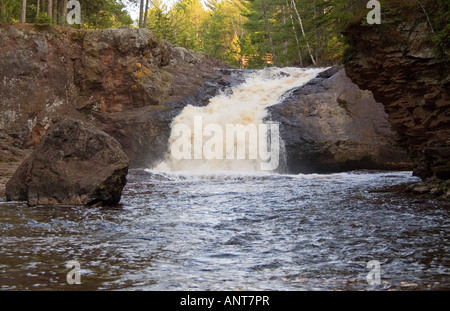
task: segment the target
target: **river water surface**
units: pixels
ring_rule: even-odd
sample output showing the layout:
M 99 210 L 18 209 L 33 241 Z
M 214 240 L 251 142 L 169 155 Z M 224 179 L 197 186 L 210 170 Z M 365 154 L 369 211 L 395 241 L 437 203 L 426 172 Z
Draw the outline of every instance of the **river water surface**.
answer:
M 111 208 L 51 207 L 29 207 L 25 204 L 0 202 L 0 290 L 310 290 L 401 290 L 450 289 L 450 235 L 449 204 L 438 200 L 428 200 L 387 190 L 416 181 L 410 172 L 356 172 L 325 175 L 291 175 L 240 173 L 195 174 L 154 172 L 147 170 L 131 170 L 120 206 Z M 81 285 L 68 285 L 66 277 L 70 270 L 65 264 L 76 259 L 80 265 Z M 380 263 L 380 284 L 369 285 L 366 278 L 371 270 L 366 264 L 374 259 Z

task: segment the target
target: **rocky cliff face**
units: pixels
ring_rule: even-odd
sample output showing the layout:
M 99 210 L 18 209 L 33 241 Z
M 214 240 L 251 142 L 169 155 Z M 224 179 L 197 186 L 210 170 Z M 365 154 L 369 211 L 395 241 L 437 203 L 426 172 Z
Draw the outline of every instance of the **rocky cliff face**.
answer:
M 65 27 L 40 28 L 32 25 L 0 26 L 0 145 L 5 146 L 0 154 L 5 160 L 18 154 L 18 150 L 35 147 L 50 125 L 64 118 L 68 117 L 91 122 L 118 140 L 131 161 L 132 166 L 146 166 L 164 155 L 173 117 L 187 104 L 200 105 L 229 83 L 229 76 L 221 73 L 218 69 L 227 68 L 224 64 L 202 53 L 197 53 L 159 41 L 150 31 L 133 29 L 110 29 L 94 31 L 76 30 Z
M 58 27 L 37 28 L 32 25 L 0 26 L 0 161 L 0 167 L 3 159 L 17 158 L 20 162 L 28 153 L 24 149 L 36 147 L 49 127 L 68 117 L 93 123 L 96 127 L 118 140 L 130 161 L 130 167 L 148 167 L 165 157 L 172 119 L 189 103 L 195 106 L 204 105 L 222 89 L 241 83 L 243 78 L 240 72 L 229 68 L 224 64 L 202 53 L 198 53 L 158 41 L 149 30 L 125 29 L 112 29 L 89 31 Z M 289 172 L 324 172 L 368 168 L 404 168 L 404 153 L 396 147 L 396 135 L 391 130 L 381 105 L 375 101 L 369 91 L 362 91 L 347 78 L 343 69 L 335 67 L 296 91 L 282 104 L 270 108 L 273 119 L 280 122 L 282 134 L 288 153 Z
M 323 72 L 304 86 L 297 89 L 279 105 L 269 107 L 271 119 L 280 123 L 280 133 L 285 143 L 287 170 L 294 173 L 333 172 L 361 169 L 406 169 L 411 167 L 404 150 L 398 147 L 397 143 L 398 135 L 391 129 L 387 115 L 382 104 L 375 101 L 371 92 L 366 90 L 360 90 L 347 76 L 343 68 L 336 66 Z
M 437 59 L 433 53 L 432 30 L 423 16 L 412 16 L 408 19 L 388 21 L 384 20 L 381 25 L 361 25 L 353 26 L 347 30 L 345 34 L 349 41 L 351 47 L 347 53 L 345 66 L 348 76 L 363 89 L 371 90 L 374 94 L 376 100 L 382 102 L 389 115 L 389 119 L 394 129 L 400 134 L 401 144 L 407 147 L 410 158 L 414 161 L 414 173 L 424 179 L 432 178 L 443 180 L 450 180 L 450 63 L 448 59 Z

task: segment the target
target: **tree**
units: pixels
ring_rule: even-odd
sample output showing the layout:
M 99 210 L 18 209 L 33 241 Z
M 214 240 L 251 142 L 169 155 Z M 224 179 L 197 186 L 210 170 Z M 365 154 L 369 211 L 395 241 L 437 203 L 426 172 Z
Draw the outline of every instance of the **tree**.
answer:
M 50 18 L 53 16 L 53 1 L 51 0 L 47 0 L 48 7 L 47 9 L 47 13 Z
M 148 11 L 149 9 L 149 0 L 146 0 L 145 8 L 144 12 L 144 16 L 143 27 L 146 28 L 147 26 Z
M 273 59 L 273 62 L 275 66 L 278 66 L 277 61 L 276 53 L 272 37 L 271 33 L 270 26 L 268 18 L 267 9 L 265 2 L 265 0 L 261 0 L 261 5 L 262 7 L 265 24 L 271 50 Z
M 66 25 L 67 10 L 67 0 L 0 0 L 0 23 L 21 23 L 25 22 L 50 24 L 55 23 L 61 25 Z M 131 25 L 133 22 L 125 7 L 122 0 L 81 0 L 82 20 L 82 28 L 84 23 L 87 28 L 97 28 L 120 27 L 126 25 Z M 130 0 L 135 2 L 136 0 Z
M 83 23 L 85 28 L 92 29 L 107 28 L 111 28 L 131 25 L 133 21 L 125 9 L 125 5 L 121 1 L 117 0 L 91 0 L 84 2 L 82 9 Z
M 172 20 L 167 5 L 161 0 L 152 0 L 147 15 L 147 28 L 151 29 L 154 35 L 155 35 L 160 39 L 168 40 L 170 42 L 174 42 L 174 34 Z
M 304 29 L 302 20 L 298 10 L 297 9 L 296 3 L 295 0 L 291 0 L 292 4 L 292 6 L 297 16 L 298 20 L 301 30 L 302 34 L 305 39 L 309 55 L 310 55 L 312 63 L 316 66 L 316 62 L 312 54 L 311 48 L 309 44 L 308 40 L 306 37 L 305 31 Z
M 283 20 L 281 6 L 279 0 L 248 0 L 247 12 L 243 12 L 243 14 L 247 19 L 243 27 L 250 36 L 252 44 L 256 46 L 256 53 L 252 55 L 247 55 L 250 67 L 258 67 L 267 66 L 271 61 L 265 57 L 271 55 L 273 59 L 272 61 L 273 65 L 280 66 L 279 55 L 283 53 L 283 50 L 287 41 L 286 30 L 285 32 L 286 22 L 283 26 Z
M 201 35 L 204 19 L 207 17 L 206 12 L 202 5 L 200 0 L 178 0 L 170 10 L 169 14 L 171 16 L 174 28 L 174 44 L 195 50 L 201 50 L 203 46 Z
M 144 0 L 140 0 L 140 4 L 139 17 L 139 28 L 143 28 L 143 20 L 144 8 L 143 10 L 144 4 Z
M 27 2 L 26 0 L 22 0 L 21 9 L 21 17 L 20 22 L 22 23 L 26 23 L 26 14 Z
M 292 26 L 292 28 L 296 44 L 297 51 L 298 55 L 299 64 L 303 67 L 303 63 L 302 58 L 300 45 L 299 40 L 299 38 L 294 24 L 294 20 L 291 12 L 288 12 Z M 286 7 L 289 8 L 289 5 L 288 0 L 284 0 L 286 1 Z
M 243 0 L 229 0 L 223 1 L 211 0 L 206 3 L 208 9 L 205 13 L 206 15 L 203 22 L 200 38 L 202 42 L 203 49 L 206 53 L 235 66 L 242 66 L 243 44 L 245 37 L 245 32 L 243 26 L 246 19 L 242 15 L 246 8 Z

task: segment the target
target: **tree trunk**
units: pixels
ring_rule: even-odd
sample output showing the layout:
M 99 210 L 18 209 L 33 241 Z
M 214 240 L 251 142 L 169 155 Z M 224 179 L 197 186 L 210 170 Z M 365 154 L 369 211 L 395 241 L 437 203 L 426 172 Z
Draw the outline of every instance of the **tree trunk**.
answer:
M 281 6 L 282 18 L 282 23 L 284 26 L 285 28 L 286 22 L 286 15 L 285 6 L 283 5 Z M 285 54 L 285 56 L 288 52 L 288 42 L 287 38 L 284 39 L 283 50 L 283 54 Z
M 273 60 L 274 66 L 278 66 L 277 61 L 275 50 L 271 33 L 270 26 L 268 18 L 266 5 L 264 0 L 261 0 L 262 7 L 264 15 L 264 18 L 270 46 L 272 53 Z
M 36 8 L 37 6 L 36 11 L 36 18 L 38 18 L 40 11 L 40 0 L 37 0 L 37 3 Z
M 62 9 L 61 5 L 64 1 L 59 0 L 55 0 L 54 9 L 54 14 L 56 17 L 56 24 L 61 25 L 62 25 L 63 21 L 62 20 Z
M 55 24 L 59 24 L 58 17 L 59 19 L 58 2 L 59 1 L 61 0 L 55 0 L 54 2 L 53 0 L 53 5 L 52 12 L 53 16 L 52 17 L 53 21 Z
M 53 11 L 53 4 L 52 0 L 48 0 L 47 5 L 48 3 L 47 8 L 47 14 L 49 18 L 52 18 L 53 14 L 52 15 Z
M 61 1 L 60 10 L 60 19 L 61 25 L 67 25 L 67 13 L 68 15 L 67 1 Z
M 144 16 L 143 27 L 146 28 L 147 24 L 148 15 L 149 7 L 149 0 L 146 0 L 145 9 Z
M 6 5 L 5 0 L 1 0 L 2 16 L 2 20 L 1 18 L 2 23 L 6 23 Z
M 27 2 L 26 0 L 22 0 L 21 15 L 21 22 L 22 24 L 26 23 L 26 12 Z
M 317 11 L 316 0 L 313 1 L 314 17 L 314 30 L 316 43 L 315 48 L 315 58 L 317 65 L 320 63 L 319 58 L 319 51 L 321 46 L 320 43 L 320 39 L 317 24 L 317 19 L 318 15 Z
M 296 5 L 295 0 L 292 0 L 292 4 L 295 11 L 297 15 L 299 23 L 301 28 L 302 34 L 305 39 L 308 51 L 309 54 L 311 59 L 314 66 L 316 66 L 316 62 L 313 55 L 312 54 L 311 48 L 307 39 L 306 36 L 303 25 L 303 23 Z
M 297 32 L 295 28 L 294 19 L 291 12 L 289 12 L 289 14 L 291 21 L 294 34 L 294 35 L 296 42 L 299 59 L 299 63 L 302 68 L 303 66 L 303 64 L 301 50 L 299 41 Z M 288 0 L 286 0 L 286 4 L 289 9 L 289 7 Z
M 81 9 L 80 24 L 80 29 L 84 29 L 84 15 L 82 9 Z
M 142 28 L 143 26 L 143 21 L 144 5 L 144 0 L 140 0 L 140 4 L 139 19 L 139 28 Z

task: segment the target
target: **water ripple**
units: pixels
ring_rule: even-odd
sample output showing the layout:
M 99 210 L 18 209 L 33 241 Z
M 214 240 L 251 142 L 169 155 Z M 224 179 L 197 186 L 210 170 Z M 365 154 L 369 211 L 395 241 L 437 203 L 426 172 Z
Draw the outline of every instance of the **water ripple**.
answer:
M 171 174 L 132 169 L 120 205 L 113 208 L 92 208 L 72 207 L 66 208 L 29 207 L 20 203 L 0 203 L 0 272 L 2 276 L 1 290 L 73 290 L 66 282 L 67 260 L 80 261 L 82 284 L 77 288 L 87 290 L 134 289 L 157 290 L 373 290 L 450 289 L 450 225 L 448 204 L 437 200 L 426 201 L 392 192 L 386 193 L 372 190 L 410 183 L 417 180 L 408 172 L 356 172 L 325 175 L 215 174 Z M 370 269 L 365 265 L 373 259 L 381 263 L 381 284 L 375 287 L 368 285 L 366 277 Z

